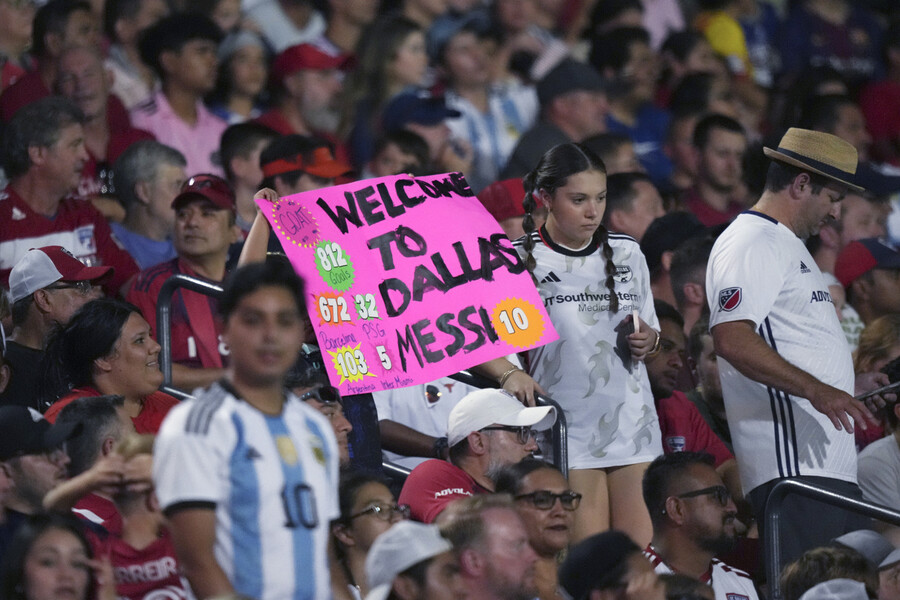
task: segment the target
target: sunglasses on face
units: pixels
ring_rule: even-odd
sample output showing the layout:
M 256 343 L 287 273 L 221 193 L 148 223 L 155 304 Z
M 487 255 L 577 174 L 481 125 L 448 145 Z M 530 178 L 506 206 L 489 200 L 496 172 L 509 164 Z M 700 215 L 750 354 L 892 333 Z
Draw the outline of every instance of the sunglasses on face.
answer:
M 300 401 L 306 401 L 310 399 L 314 399 L 324 404 L 341 403 L 341 398 L 340 393 L 336 387 L 328 385 L 324 386 L 320 386 L 312 389 L 300 396 Z
M 49 286 L 45 289 L 52 290 L 75 289 L 81 296 L 86 296 L 91 293 L 93 286 L 91 282 L 87 280 L 82 281 L 63 283 L 59 283 Z
M 577 509 L 582 498 L 581 494 L 569 490 L 558 494 L 545 490 L 541 490 L 530 493 L 518 495 L 513 498 L 517 501 L 528 501 L 536 508 L 540 510 L 548 510 L 552 509 L 557 499 L 560 501 L 562 508 L 568 511 L 573 511 Z
M 523 445 L 528 443 L 528 441 L 536 437 L 536 432 L 532 428 L 525 426 L 491 426 L 482 428 L 481 431 L 504 431 L 516 433 L 518 443 Z
M 373 514 L 377 518 L 383 521 L 392 521 L 395 515 L 399 515 L 401 519 L 408 519 L 410 515 L 410 507 L 407 505 L 389 504 L 374 502 L 355 514 L 349 516 L 347 520 L 351 521 L 355 518 L 369 514 Z

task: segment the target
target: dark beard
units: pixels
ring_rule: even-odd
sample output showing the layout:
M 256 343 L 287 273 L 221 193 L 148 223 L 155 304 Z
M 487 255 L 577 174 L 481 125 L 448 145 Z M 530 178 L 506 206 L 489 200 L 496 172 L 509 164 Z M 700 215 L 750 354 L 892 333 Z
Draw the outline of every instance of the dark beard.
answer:
M 730 536 L 723 531 L 719 536 L 714 538 L 710 537 L 705 537 L 697 541 L 701 548 L 717 557 L 729 553 L 734 550 L 737 540 L 735 535 Z

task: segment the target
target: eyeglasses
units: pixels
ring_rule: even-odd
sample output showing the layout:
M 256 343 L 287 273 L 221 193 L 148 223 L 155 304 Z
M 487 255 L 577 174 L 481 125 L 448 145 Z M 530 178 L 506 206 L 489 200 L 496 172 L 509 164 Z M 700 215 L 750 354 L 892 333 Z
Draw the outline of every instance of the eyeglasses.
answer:
M 377 518 L 383 521 L 392 521 L 395 515 L 400 515 L 401 519 L 408 519 L 410 515 L 410 507 L 407 505 L 376 503 L 372 503 L 359 512 L 349 516 L 346 521 L 351 521 L 356 518 L 371 513 Z
M 325 385 L 314 388 L 298 398 L 302 401 L 306 401 L 310 399 L 315 399 L 324 404 L 341 403 L 341 395 L 336 387 L 328 385 Z
M 93 289 L 92 281 L 86 280 L 67 283 L 60 283 L 49 286 L 44 289 L 52 290 L 75 289 L 80 295 L 85 296 L 89 295 Z
M 516 433 L 518 443 L 523 445 L 528 443 L 532 439 L 536 437 L 536 433 L 535 430 L 527 426 L 491 426 L 482 428 L 481 431 L 506 431 Z
M 558 494 L 553 493 L 548 490 L 541 490 L 530 493 L 514 496 L 514 500 L 527 500 L 536 508 L 540 510 L 551 510 L 558 498 L 562 508 L 568 511 L 573 511 L 577 509 L 582 498 L 582 494 L 571 491 L 568 491 Z
M 730 500 L 731 496 L 727 488 L 723 485 L 718 485 L 689 492 L 678 495 L 675 497 L 682 499 L 710 495 L 714 496 L 721 506 L 726 506 Z

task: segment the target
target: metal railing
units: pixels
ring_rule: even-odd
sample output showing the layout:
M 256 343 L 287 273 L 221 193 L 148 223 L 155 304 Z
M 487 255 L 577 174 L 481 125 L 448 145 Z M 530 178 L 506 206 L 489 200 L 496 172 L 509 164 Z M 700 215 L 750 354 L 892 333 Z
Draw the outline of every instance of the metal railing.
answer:
M 872 503 L 843 496 L 835 492 L 801 481 L 790 479 L 785 479 L 774 486 L 766 501 L 765 524 L 766 575 L 769 586 L 771 600 L 784 600 L 780 584 L 780 574 L 783 567 L 781 541 L 782 505 L 788 495 L 793 494 L 801 496 L 896 525 L 900 526 L 900 512 Z
M 157 341 L 160 345 L 159 364 L 164 376 L 163 391 L 181 400 L 191 398 L 190 395 L 172 386 L 171 307 L 172 298 L 178 289 L 185 289 L 209 296 L 219 298 L 224 290 L 221 286 L 184 274 L 175 274 L 168 278 L 160 290 L 157 302 L 156 314 L 157 328 Z M 566 478 L 568 474 L 567 449 L 567 431 L 566 422 L 562 409 L 552 398 L 542 395 L 537 395 L 538 404 L 555 406 L 557 414 L 557 421 L 551 431 L 551 446 L 553 463 Z M 498 388 L 497 383 L 492 380 L 468 371 L 463 371 L 449 377 L 477 388 Z M 405 478 L 409 471 L 401 466 L 385 461 L 383 466 L 387 473 Z

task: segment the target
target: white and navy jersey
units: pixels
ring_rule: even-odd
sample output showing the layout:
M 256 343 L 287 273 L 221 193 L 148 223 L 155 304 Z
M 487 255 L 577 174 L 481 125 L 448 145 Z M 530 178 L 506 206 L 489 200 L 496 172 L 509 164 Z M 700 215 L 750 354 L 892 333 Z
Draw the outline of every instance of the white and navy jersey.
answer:
M 758 594 L 751 577 L 746 572 L 732 567 L 717 559 L 713 558 L 707 571 L 699 580 L 712 587 L 716 600 L 758 600 Z M 644 554 L 650 561 L 656 574 L 672 574 L 676 572 L 660 557 L 651 544 L 644 549 Z
M 618 326 L 636 308 L 642 320 L 658 331 L 646 261 L 635 240 L 625 235 L 610 234 L 609 239 L 616 267 L 615 292 L 619 300 L 619 311 L 613 314 L 609 309 L 610 293 L 606 286 L 606 261 L 599 246 L 592 244 L 581 250 L 574 251 L 555 244 L 543 229 L 530 234 L 536 243 L 532 254 L 537 262 L 534 273 L 544 305 L 559 336 L 559 340 L 530 351 L 530 374 L 564 410 L 568 428 L 569 467 L 579 469 L 612 467 L 651 461 L 662 452 L 659 424 L 645 366 L 632 360 L 626 337 L 633 329 Z M 513 244 L 521 256 L 525 258 L 524 237 Z
M 240 595 L 263 600 L 329 599 L 331 595 L 327 548 L 330 521 L 338 517 L 338 452 L 333 430 L 325 417 L 290 394 L 280 416 L 266 415 L 240 399 L 224 384 L 216 383 L 198 397 L 173 408 L 164 421 L 155 444 L 153 469 L 156 492 L 167 515 L 184 508 L 205 508 L 216 511 L 215 558 Z
M 809 373 L 825 383 L 852 394 L 854 379 L 851 355 L 828 290 L 827 282 L 803 243 L 789 228 L 758 212 L 745 212 L 738 216 L 715 243 L 708 263 L 706 285 L 710 312 L 710 328 L 725 322 L 750 321 L 768 345 L 789 363 Z M 726 361 L 719 360 L 719 370 L 725 405 L 744 490 L 748 491 L 777 478 L 800 476 L 821 476 L 856 483 L 857 463 L 853 434 L 836 430 L 829 418 L 815 409 L 807 399 L 792 396 L 777 388 L 764 385 L 740 373 Z

